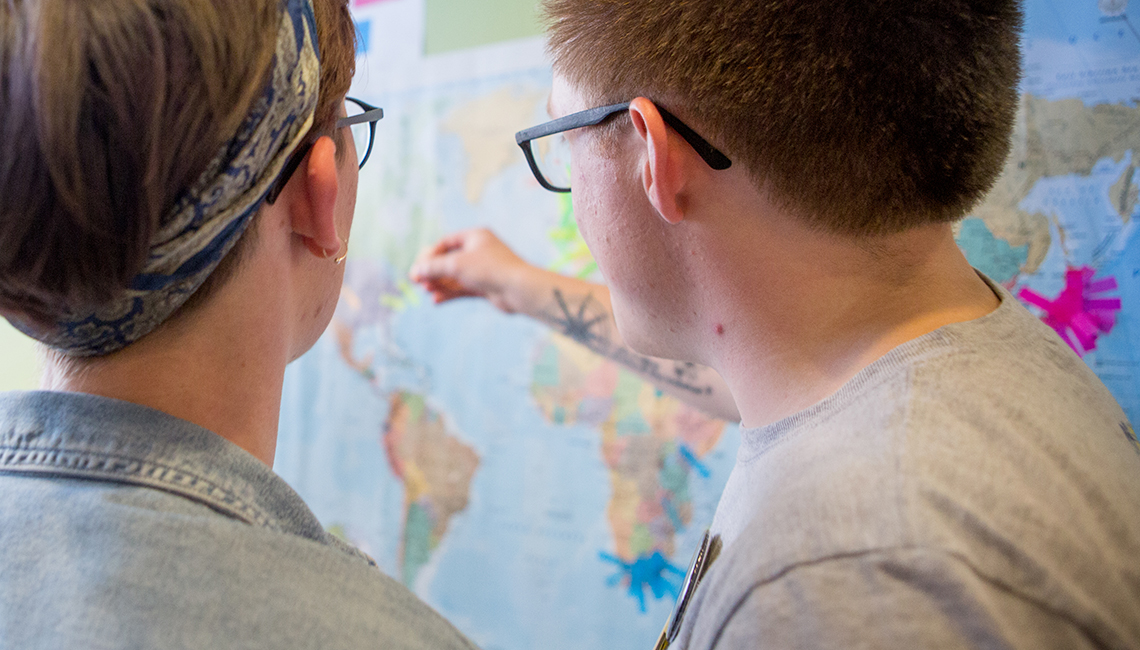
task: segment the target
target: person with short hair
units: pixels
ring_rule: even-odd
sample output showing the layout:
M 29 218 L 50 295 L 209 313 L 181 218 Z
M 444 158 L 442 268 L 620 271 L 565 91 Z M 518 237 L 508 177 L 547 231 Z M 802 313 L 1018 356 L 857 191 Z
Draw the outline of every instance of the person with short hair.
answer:
M 337 302 L 355 203 L 358 170 L 368 150 L 357 150 L 349 131 L 376 123 L 383 111 L 346 97 L 355 66 L 355 30 L 345 0 L 9 0 L 0 8 L 0 314 L 45 346 L 45 390 L 0 394 L 0 648 L 473 648 L 467 639 L 362 553 L 328 534 L 298 495 L 272 469 L 285 365 L 308 349 L 327 326 Z
M 972 268 L 954 242 L 953 227 L 991 186 L 1006 160 L 1018 100 L 1020 8 L 1016 0 L 960 0 L 949 2 L 770 0 L 545 0 L 554 77 L 549 122 L 516 135 L 539 184 L 548 189 L 572 192 L 576 220 L 608 287 L 556 276 L 526 264 L 487 231 L 457 232 L 424 251 L 411 273 L 438 301 L 481 295 L 505 311 L 529 314 L 660 383 L 674 358 L 684 399 L 743 423 L 742 443 L 704 548 L 657 648 L 1137 648 L 1140 640 L 1140 447 L 1124 412 L 1080 357 L 1000 286 Z M 707 397 L 728 392 L 732 406 Z

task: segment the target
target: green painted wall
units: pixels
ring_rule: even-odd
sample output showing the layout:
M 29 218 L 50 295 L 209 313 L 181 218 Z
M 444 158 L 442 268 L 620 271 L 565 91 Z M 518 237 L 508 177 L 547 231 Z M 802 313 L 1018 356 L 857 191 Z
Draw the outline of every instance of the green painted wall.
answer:
M 0 318 L 0 391 L 33 389 L 37 387 L 39 374 L 37 354 L 33 340 L 16 330 L 4 320 Z
M 541 34 L 543 30 L 539 22 L 537 0 L 426 0 L 426 21 L 425 50 L 428 55 L 467 48 Z

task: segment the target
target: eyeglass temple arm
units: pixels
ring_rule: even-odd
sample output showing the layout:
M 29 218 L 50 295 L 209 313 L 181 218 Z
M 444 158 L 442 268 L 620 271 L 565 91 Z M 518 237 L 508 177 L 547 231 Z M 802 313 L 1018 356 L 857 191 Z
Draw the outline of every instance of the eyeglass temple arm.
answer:
M 381 108 L 374 108 L 358 115 L 348 117 L 339 119 L 335 125 L 339 128 L 358 124 L 375 122 L 384 118 L 384 110 Z
M 596 125 L 616 113 L 628 109 L 630 102 L 595 108 L 569 115 L 516 133 L 516 143 L 521 146 L 528 141 L 570 129 Z M 727 169 L 732 165 L 730 159 L 666 109 L 656 106 L 664 121 L 686 140 L 711 168 L 717 171 Z
M 731 162 L 726 156 L 698 134 L 686 125 L 679 119 L 662 107 L 656 106 L 664 121 L 682 136 L 712 169 L 719 171 L 727 169 L 731 166 Z
M 516 133 L 516 143 L 521 144 L 526 141 L 577 128 L 596 125 L 615 113 L 628 109 L 629 102 L 600 107 L 565 116 L 540 125 L 523 130 Z

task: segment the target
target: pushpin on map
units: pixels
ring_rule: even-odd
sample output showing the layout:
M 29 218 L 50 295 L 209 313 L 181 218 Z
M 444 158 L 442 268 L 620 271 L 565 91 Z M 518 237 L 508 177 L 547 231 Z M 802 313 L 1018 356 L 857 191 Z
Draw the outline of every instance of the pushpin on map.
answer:
M 660 599 L 667 593 L 676 598 L 679 593 L 679 588 L 665 577 L 666 572 L 684 579 L 685 572 L 667 561 L 658 550 L 651 554 L 642 556 L 631 564 L 602 551 L 599 556 L 604 560 L 617 564 L 622 569 L 607 581 L 610 586 L 614 586 L 624 578 L 629 578 L 629 594 L 637 599 L 642 612 L 646 611 L 644 587 L 649 587 L 655 598 Z
M 1039 308 L 1044 312 L 1042 320 L 1056 331 L 1069 346 L 1081 356 L 1095 349 L 1099 336 L 1109 333 L 1115 325 L 1117 312 L 1122 308 L 1121 299 L 1105 297 L 1098 295 L 1117 289 L 1117 280 L 1113 277 L 1094 279 L 1095 271 L 1091 266 L 1069 269 L 1066 273 L 1066 286 L 1055 299 L 1051 300 L 1027 288 L 1023 288 L 1018 295 L 1021 300 Z

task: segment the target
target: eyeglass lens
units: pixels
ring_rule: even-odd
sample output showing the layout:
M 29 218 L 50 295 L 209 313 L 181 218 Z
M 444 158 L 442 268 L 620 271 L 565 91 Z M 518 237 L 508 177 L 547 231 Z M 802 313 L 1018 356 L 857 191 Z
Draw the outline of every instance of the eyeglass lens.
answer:
M 570 147 L 564 131 L 548 136 L 537 138 L 530 143 L 538 169 L 549 184 L 558 188 L 569 189 L 571 185 L 571 170 Z
M 358 166 L 363 164 L 371 139 L 372 125 L 367 122 L 358 124 L 354 124 L 349 127 L 355 144 Z M 359 115 L 365 112 L 364 108 L 358 104 L 352 101 L 345 101 L 347 117 L 351 117 Z

